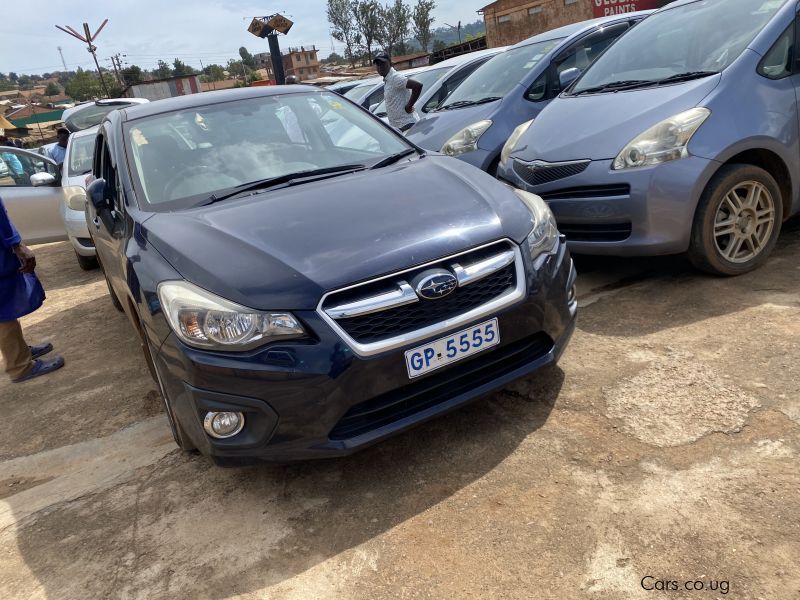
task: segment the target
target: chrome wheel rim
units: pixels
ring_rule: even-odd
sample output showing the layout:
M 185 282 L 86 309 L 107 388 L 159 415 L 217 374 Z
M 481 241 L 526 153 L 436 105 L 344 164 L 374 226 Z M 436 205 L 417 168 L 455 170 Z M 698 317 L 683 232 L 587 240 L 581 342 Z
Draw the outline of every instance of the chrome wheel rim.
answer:
M 715 245 L 721 256 L 732 263 L 745 263 L 751 261 L 762 252 L 770 239 L 775 225 L 775 204 L 772 195 L 763 184 L 755 181 L 746 181 L 737 184 L 726 193 L 716 212 L 714 223 L 714 233 Z

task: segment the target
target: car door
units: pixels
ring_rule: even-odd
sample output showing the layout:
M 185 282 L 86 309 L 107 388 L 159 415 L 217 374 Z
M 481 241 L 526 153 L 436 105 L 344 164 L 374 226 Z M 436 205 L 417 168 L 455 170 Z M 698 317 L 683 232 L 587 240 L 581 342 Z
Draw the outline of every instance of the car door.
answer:
M 125 279 L 123 266 L 125 261 L 124 243 L 125 237 L 125 215 L 124 198 L 117 173 L 117 169 L 112 157 L 107 137 L 101 129 L 96 139 L 92 173 L 95 178 L 102 178 L 106 183 L 106 198 L 109 202 L 110 209 L 98 211 L 90 200 L 87 204 L 87 224 L 94 243 L 99 260 L 110 284 L 115 290 L 119 299 L 127 296 L 124 286 Z
M 8 147 L 0 147 L 0 157 L 5 165 L 4 176 L 0 177 L 0 193 L 10 218 L 17 228 L 25 243 L 42 243 L 68 239 L 60 216 L 59 205 L 63 200 L 60 171 L 55 162 L 48 158 L 25 150 Z

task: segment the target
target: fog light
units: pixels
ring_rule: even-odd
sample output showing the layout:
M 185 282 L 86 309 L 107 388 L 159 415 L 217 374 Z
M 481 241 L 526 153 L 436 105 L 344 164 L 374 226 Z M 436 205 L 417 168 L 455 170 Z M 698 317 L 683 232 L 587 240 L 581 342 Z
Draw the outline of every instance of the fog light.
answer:
M 244 426 L 244 415 L 240 412 L 210 412 L 205 416 L 204 423 L 204 429 L 210 436 L 218 439 L 229 438 L 234 436 L 241 432 Z
M 576 301 L 577 293 L 576 285 L 573 285 L 570 289 L 568 293 L 567 303 L 572 304 Z

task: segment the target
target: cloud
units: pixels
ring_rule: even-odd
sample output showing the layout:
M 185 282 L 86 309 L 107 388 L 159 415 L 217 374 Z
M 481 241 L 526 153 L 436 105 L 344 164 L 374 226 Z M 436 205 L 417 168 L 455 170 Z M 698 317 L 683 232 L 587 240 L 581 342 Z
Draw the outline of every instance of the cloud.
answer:
M 245 46 L 253 53 L 268 50 L 266 41 L 253 37 L 246 29 L 251 17 L 264 15 L 264 3 L 248 0 L 150 0 L 99 2 L 95 0 L 73 0 L 69 2 L 47 2 L 42 11 L 31 10 L 31 3 L 15 2 L 3 7 L 4 18 L 0 28 L 0 72 L 37 73 L 62 69 L 57 47 L 61 45 L 68 68 L 95 68 L 85 44 L 56 29 L 55 25 L 68 25 L 82 32 L 82 21 L 88 21 L 93 32 L 106 17 L 110 21 L 97 38 L 98 56 L 101 66 L 111 66 L 106 58 L 118 52 L 127 54 L 127 62 L 146 68 L 154 68 L 159 58 L 170 62 L 177 57 L 199 69 L 200 64 L 221 63 L 238 56 L 238 47 Z M 324 57 L 332 48 L 341 53 L 341 44 L 331 41 L 324 0 L 296 0 L 272 6 L 295 21 L 295 25 L 288 36 L 281 38 L 281 47 L 316 45 Z M 475 13 L 489 0 L 437 0 L 434 27 L 457 21 L 472 22 L 481 17 Z

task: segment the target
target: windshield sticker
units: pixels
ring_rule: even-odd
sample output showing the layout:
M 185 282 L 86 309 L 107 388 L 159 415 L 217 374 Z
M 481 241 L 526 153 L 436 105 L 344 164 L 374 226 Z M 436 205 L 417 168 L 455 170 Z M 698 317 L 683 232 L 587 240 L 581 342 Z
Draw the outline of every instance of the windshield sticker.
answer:
M 783 4 L 785 0 L 768 0 L 761 5 L 761 6 L 754 14 L 772 13 L 776 11 Z
M 146 138 L 139 128 L 135 128 L 131 130 L 131 137 L 134 143 L 138 146 L 149 144 Z
M 343 104 L 340 102 L 336 100 L 327 100 L 327 103 L 332 109 L 336 110 L 340 110 L 343 108 Z

